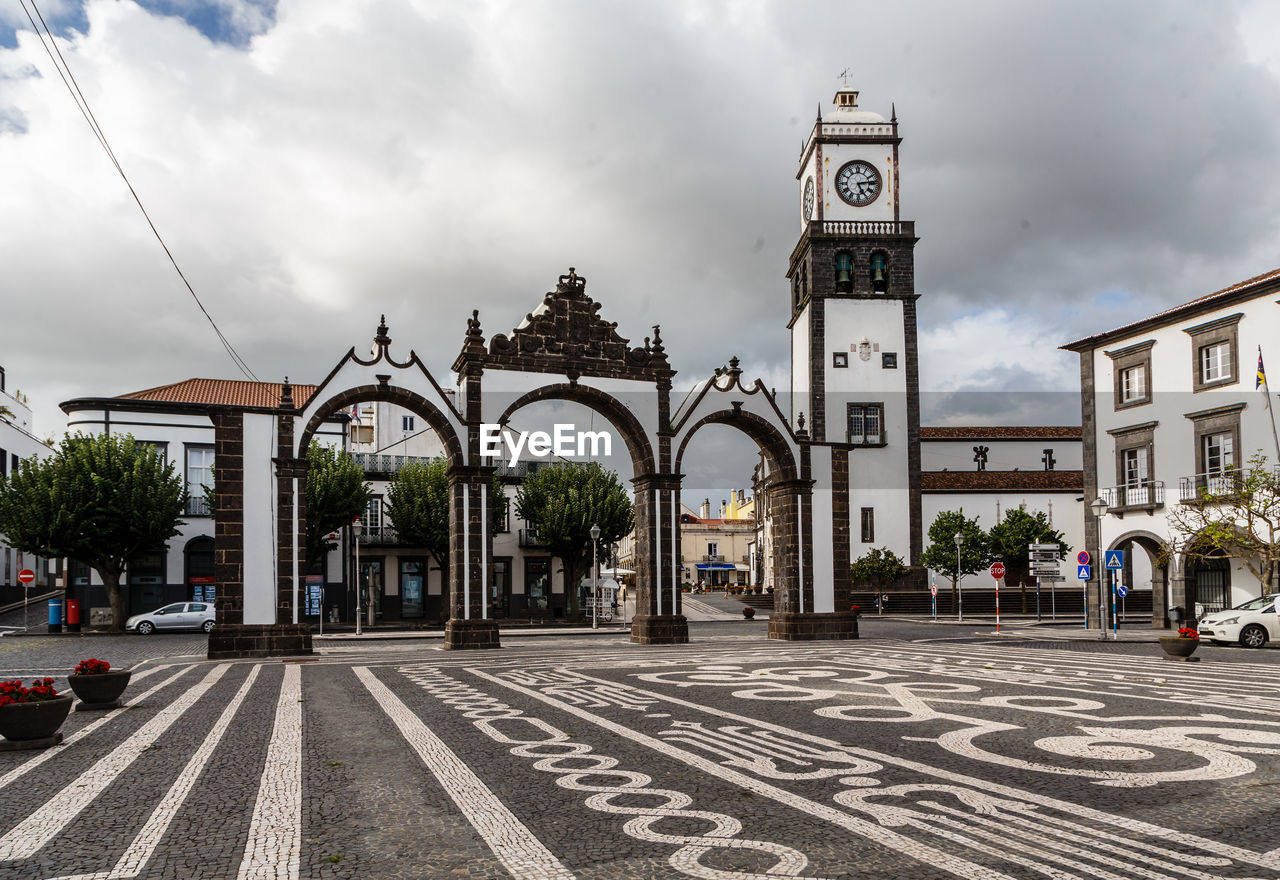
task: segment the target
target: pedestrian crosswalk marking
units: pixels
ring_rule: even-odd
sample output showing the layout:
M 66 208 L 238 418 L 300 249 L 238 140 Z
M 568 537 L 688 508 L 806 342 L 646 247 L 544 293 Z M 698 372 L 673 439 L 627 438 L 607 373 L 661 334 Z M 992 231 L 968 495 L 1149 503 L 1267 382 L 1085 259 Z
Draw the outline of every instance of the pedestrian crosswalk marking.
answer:
M 301 667 L 294 665 L 286 666 L 272 732 L 247 841 L 237 876 L 238 880 L 291 880 L 299 875 L 302 815 L 302 732 Z

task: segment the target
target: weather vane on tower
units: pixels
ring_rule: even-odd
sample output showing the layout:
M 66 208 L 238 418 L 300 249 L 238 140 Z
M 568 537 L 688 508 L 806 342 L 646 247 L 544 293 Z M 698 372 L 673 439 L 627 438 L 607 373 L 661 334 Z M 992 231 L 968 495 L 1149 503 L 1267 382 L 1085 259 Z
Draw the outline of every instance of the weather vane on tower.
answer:
M 842 81 L 842 84 L 847 87 L 849 79 L 853 76 L 850 68 L 846 67 L 838 76 Z

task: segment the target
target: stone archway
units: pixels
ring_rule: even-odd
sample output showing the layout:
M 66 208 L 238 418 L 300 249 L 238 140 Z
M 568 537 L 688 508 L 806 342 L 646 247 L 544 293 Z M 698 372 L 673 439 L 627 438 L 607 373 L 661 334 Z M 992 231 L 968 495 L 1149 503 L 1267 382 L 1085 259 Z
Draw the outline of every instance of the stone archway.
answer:
M 1147 530 L 1132 530 L 1122 534 L 1113 540 L 1107 549 L 1125 551 L 1126 566 L 1124 570 L 1124 582 L 1132 589 L 1137 588 L 1135 569 L 1137 561 L 1136 551 L 1140 549 L 1150 570 L 1151 578 L 1152 627 L 1162 629 L 1169 625 L 1169 608 L 1180 603 L 1168 601 L 1171 583 L 1170 570 L 1172 563 L 1168 547 L 1160 537 Z

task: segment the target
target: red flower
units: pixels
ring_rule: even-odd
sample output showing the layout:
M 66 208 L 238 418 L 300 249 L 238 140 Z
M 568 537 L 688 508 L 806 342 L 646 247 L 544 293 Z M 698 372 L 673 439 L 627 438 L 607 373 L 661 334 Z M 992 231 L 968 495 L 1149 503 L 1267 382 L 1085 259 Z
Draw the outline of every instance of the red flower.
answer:
M 23 687 L 19 680 L 0 682 L 0 706 L 12 703 L 37 702 L 52 700 L 58 696 L 57 692 L 52 686 L 53 678 L 34 679 L 31 688 Z
M 1178 636 L 1181 638 L 1187 638 L 1195 640 L 1199 638 L 1197 629 L 1184 627 L 1178 630 Z
M 75 668 L 74 674 L 79 675 L 85 675 L 104 674 L 110 670 L 110 664 L 106 661 L 95 659 L 88 659 L 80 662 Z

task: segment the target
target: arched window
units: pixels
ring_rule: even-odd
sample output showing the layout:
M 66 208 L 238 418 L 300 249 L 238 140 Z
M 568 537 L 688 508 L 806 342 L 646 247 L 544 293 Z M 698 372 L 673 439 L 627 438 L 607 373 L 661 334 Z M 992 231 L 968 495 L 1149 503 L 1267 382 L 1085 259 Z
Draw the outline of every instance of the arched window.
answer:
M 871 255 L 869 266 L 871 289 L 878 293 L 886 293 L 888 289 L 888 255 L 882 251 L 876 251 Z
M 853 260 L 852 255 L 845 251 L 840 251 L 835 256 L 836 281 L 835 286 L 837 292 L 853 292 Z

